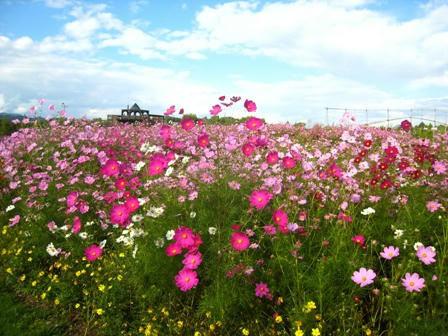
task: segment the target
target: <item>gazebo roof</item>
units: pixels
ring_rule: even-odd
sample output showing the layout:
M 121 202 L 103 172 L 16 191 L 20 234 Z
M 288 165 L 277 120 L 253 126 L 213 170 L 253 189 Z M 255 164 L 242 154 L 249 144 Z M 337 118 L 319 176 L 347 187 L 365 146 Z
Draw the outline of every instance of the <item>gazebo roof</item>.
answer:
M 133 112 L 137 111 L 141 111 L 140 107 L 135 103 L 134 103 L 130 109 L 129 110 L 129 111 L 133 111 Z

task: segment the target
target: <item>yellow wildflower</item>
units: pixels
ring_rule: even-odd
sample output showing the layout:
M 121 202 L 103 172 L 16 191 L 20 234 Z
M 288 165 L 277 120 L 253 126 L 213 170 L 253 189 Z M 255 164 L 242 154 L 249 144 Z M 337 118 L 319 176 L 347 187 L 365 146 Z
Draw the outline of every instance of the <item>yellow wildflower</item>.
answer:
M 320 336 L 321 334 L 320 335 L 320 330 L 317 328 L 313 328 L 312 331 L 312 336 Z
M 302 329 L 298 328 L 295 333 L 295 336 L 304 336 L 304 333 Z
M 102 292 L 104 292 L 105 288 L 105 285 L 101 284 L 98 286 L 98 289 Z
M 7 268 L 6 270 L 7 274 L 8 272 L 11 276 L 13 273 L 11 268 Z
M 183 321 L 177 321 L 177 324 L 178 328 L 182 328 L 183 326 Z
M 277 323 L 281 323 L 283 321 L 281 315 L 277 315 L 275 318 L 275 322 Z
M 242 329 L 243 336 L 244 335 L 246 336 L 249 335 L 249 330 L 244 328 L 245 329 Z
M 95 312 L 97 313 L 95 314 L 102 315 L 104 312 L 104 310 L 100 308 L 98 310 L 97 308 Z

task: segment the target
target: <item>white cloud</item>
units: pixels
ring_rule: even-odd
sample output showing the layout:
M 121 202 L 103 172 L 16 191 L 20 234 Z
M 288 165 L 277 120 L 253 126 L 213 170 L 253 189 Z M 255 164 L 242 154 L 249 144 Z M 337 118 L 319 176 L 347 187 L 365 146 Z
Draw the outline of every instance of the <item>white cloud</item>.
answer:
M 73 1 L 69 0 L 45 0 L 45 2 L 46 6 L 54 8 L 63 8 L 69 6 L 73 4 Z
M 146 0 L 134 0 L 129 3 L 129 7 L 132 13 L 137 14 L 143 6 L 147 5 L 148 1 Z

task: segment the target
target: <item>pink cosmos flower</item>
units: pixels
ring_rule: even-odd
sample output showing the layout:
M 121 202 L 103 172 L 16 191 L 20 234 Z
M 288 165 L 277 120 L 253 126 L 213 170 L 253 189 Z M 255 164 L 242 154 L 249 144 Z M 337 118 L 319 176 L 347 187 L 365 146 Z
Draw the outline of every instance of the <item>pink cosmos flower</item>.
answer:
M 291 169 L 295 167 L 296 166 L 296 162 L 295 161 L 292 157 L 286 156 L 285 156 L 282 161 L 282 164 L 284 168 Z
M 260 210 L 266 206 L 273 197 L 273 194 L 269 193 L 267 190 L 261 189 L 262 190 L 257 190 L 253 191 L 251 195 L 249 197 L 250 202 L 250 206 L 253 206 Z
M 208 146 L 210 142 L 209 136 L 207 134 L 203 134 L 199 136 L 198 136 L 197 140 L 198 144 L 198 146 L 204 148 Z
M 140 205 L 137 197 L 133 196 L 131 196 L 126 200 L 124 204 L 129 213 L 132 213 L 139 209 Z
M 393 258 L 398 256 L 399 254 L 399 249 L 398 247 L 390 246 L 384 248 L 383 252 L 380 252 L 380 255 L 385 259 L 390 260 Z
M 255 148 L 252 144 L 248 143 L 246 143 L 242 146 L 242 150 L 243 154 L 247 156 L 251 156 L 253 153 L 255 149 Z
M 171 243 L 173 244 L 168 245 L 165 252 L 167 256 L 174 256 L 180 254 L 182 252 L 182 248 L 176 243 Z
M 401 128 L 405 131 L 409 131 L 412 127 L 412 123 L 407 120 L 403 120 L 401 123 Z
M 109 193 L 108 191 L 104 197 L 104 201 L 105 200 L 109 203 L 111 203 L 115 201 L 118 197 L 117 193 L 113 191 L 110 191 Z
M 288 223 L 288 216 L 283 210 L 279 209 L 274 211 L 273 210 L 272 218 L 274 222 L 278 225 L 282 226 L 286 226 Z
M 212 115 L 216 115 L 220 113 L 221 111 L 222 113 L 222 109 L 220 105 L 214 105 L 210 111 L 211 116 Z
M 240 184 L 236 181 L 232 181 L 228 182 L 229 187 L 234 190 L 239 190 L 240 188 Z
M 67 197 L 67 206 L 70 207 L 74 206 L 77 202 L 78 198 L 78 192 L 74 191 L 70 191 Z
M 175 231 L 174 240 L 179 246 L 183 248 L 187 248 L 191 247 L 194 243 L 194 235 L 191 229 L 187 227 L 183 226 L 181 227 L 176 229 Z
M 35 113 L 35 106 L 31 106 L 29 110 L 30 115 L 31 114 Z
M 167 115 L 172 115 L 175 111 L 175 106 L 173 105 L 169 107 L 164 113 L 164 115 L 169 116 Z
M 418 291 L 419 293 L 424 286 L 425 288 L 425 280 L 424 278 L 420 278 L 418 273 L 413 273 L 412 276 L 409 272 L 405 274 L 405 278 L 402 278 L 402 284 L 406 289 L 409 292 Z
M 170 137 L 171 129 L 171 127 L 167 125 L 162 125 L 159 133 L 161 137 L 165 140 Z
M 101 174 L 108 176 L 114 176 L 119 174 L 119 165 L 117 161 L 115 159 L 111 158 L 112 159 L 109 159 L 101 169 Z
M 278 156 L 278 152 L 271 152 L 267 155 L 266 160 L 267 162 L 272 165 L 278 162 L 279 158 Z
M 267 234 L 271 235 L 275 235 L 276 233 L 276 227 L 273 225 L 267 225 L 263 227 L 265 228 L 264 229 Z
M 113 206 L 113 207 L 110 211 L 110 218 L 111 222 L 119 225 L 120 226 L 127 226 L 129 218 L 129 212 L 127 208 L 124 204 L 117 204 Z
M 231 237 L 231 244 L 234 249 L 239 250 L 243 250 L 247 249 L 250 243 L 249 239 L 246 234 L 239 232 L 234 232 Z
M 117 189 L 122 191 L 123 190 L 126 188 L 127 182 L 126 178 L 121 177 L 119 178 L 115 181 L 115 185 Z
M 184 267 L 188 269 L 197 269 L 200 264 L 201 264 L 202 260 L 202 256 L 200 252 L 196 252 L 198 253 L 187 253 L 185 256 L 183 261 L 181 262 L 185 265 Z
M 72 233 L 76 234 L 81 230 L 82 224 L 80 218 L 77 216 L 75 216 L 74 219 L 74 223 L 72 227 Z
M 19 215 L 15 215 L 13 218 L 9 219 L 9 223 L 8 226 L 11 227 L 17 225 L 19 223 L 21 216 Z
M 55 105 L 54 104 L 50 104 L 48 107 L 49 110 L 54 111 L 55 109 Z
M 260 298 L 265 296 L 269 294 L 270 291 L 267 285 L 268 284 L 262 283 L 257 283 L 256 286 L 255 291 L 255 295 Z
M 199 281 L 197 277 L 197 273 L 194 271 L 190 269 L 185 268 L 181 270 L 180 270 L 178 274 L 174 277 L 176 284 L 176 285 L 180 290 L 185 292 L 185 291 L 189 290 L 197 285 Z
M 252 117 L 245 121 L 245 123 L 246 127 L 250 130 L 256 130 L 263 126 L 264 124 L 263 120 L 253 117 Z
M 247 110 L 249 112 L 255 112 L 257 110 L 257 106 L 256 105 L 253 101 L 249 100 L 246 99 L 244 105 L 244 106 Z
M 362 267 L 359 271 L 355 271 L 352 276 L 351 279 L 362 287 L 373 283 L 373 280 L 376 276 L 375 272 L 371 269 L 367 270 L 366 268 Z
M 362 246 L 364 245 L 365 241 L 365 237 L 362 235 L 357 235 L 351 238 L 351 239 L 354 243 L 359 245 Z
M 418 256 L 419 260 L 423 262 L 426 265 L 436 262 L 435 258 L 434 258 L 436 255 L 435 248 L 431 247 L 420 246 L 417 251 L 416 254 Z
M 185 118 L 181 121 L 181 125 L 184 130 L 189 131 L 194 128 L 195 124 L 193 120 L 189 118 Z
M 441 206 L 441 204 L 436 201 L 431 201 L 427 202 L 426 206 L 428 210 L 428 211 L 433 212 L 437 211 Z
M 164 173 L 166 166 L 167 168 L 167 163 L 165 159 L 160 157 L 152 157 L 148 166 L 148 174 L 151 176 L 159 175 Z
M 102 252 L 102 248 L 100 246 L 96 245 L 93 244 L 85 249 L 85 254 L 87 262 L 88 261 L 92 261 L 97 259 L 101 256 Z
M 439 175 L 444 174 L 447 170 L 446 166 L 440 161 L 435 160 L 432 166 L 435 172 Z

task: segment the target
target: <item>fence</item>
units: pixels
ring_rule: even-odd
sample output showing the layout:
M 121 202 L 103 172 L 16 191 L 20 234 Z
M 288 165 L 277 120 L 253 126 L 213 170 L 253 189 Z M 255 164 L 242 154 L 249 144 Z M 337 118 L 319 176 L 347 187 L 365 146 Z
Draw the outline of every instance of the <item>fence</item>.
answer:
M 406 119 L 413 123 L 418 121 L 431 124 L 435 127 L 439 125 L 448 126 L 448 108 L 437 108 L 429 109 L 425 108 L 405 109 L 354 109 L 344 108 L 326 107 L 326 125 L 339 124 L 341 118 L 345 113 L 345 115 L 349 114 L 355 117 L 356 123 L 368 125 L 385 126 L 389 127 L 398 125 L 401 121 Z

